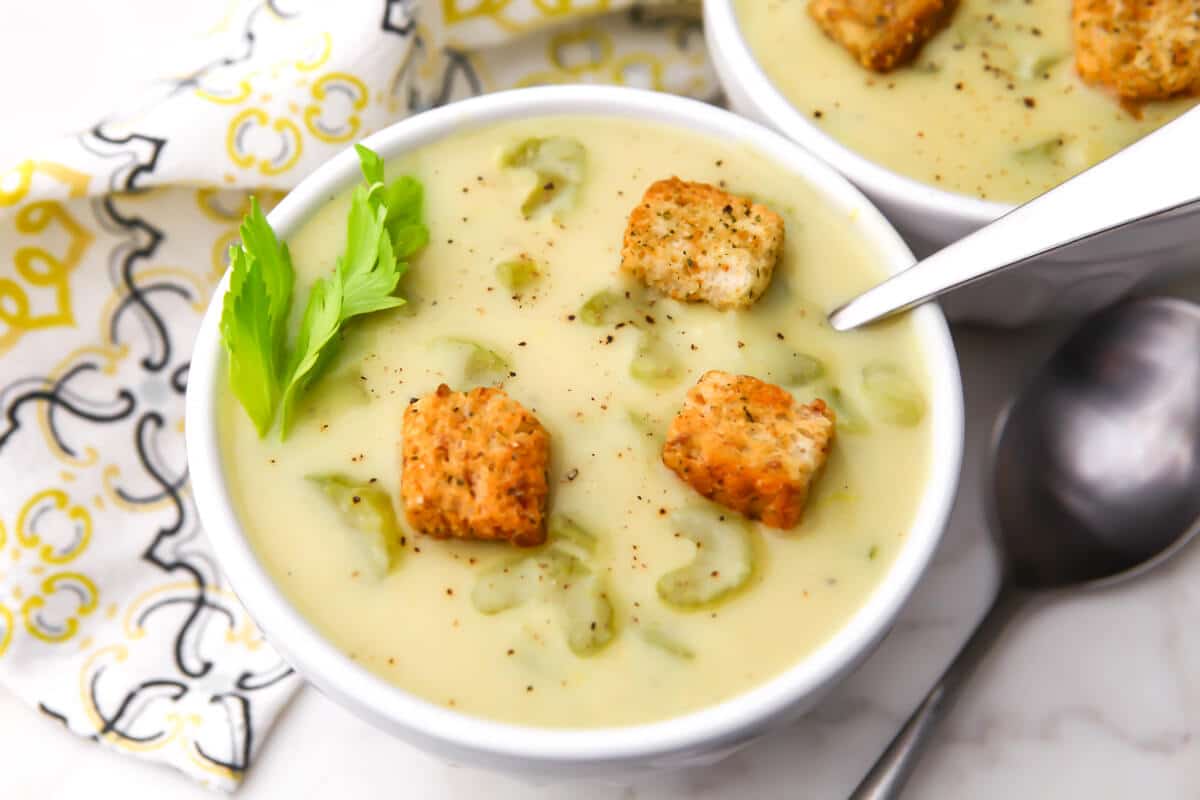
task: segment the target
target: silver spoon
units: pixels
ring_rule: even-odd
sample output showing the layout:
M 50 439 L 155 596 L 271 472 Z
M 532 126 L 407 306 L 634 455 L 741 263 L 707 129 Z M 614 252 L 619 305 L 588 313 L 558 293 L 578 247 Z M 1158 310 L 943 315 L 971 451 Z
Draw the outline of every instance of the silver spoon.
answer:
M 1104 586 L 1131 577 L 1167 560 L 1200 530 L 1200 307 L 1178 299 L 1154 298 L 1124 302 L 1087 321 L 1043 366 L 1020 397 L 1000 416 L 992 446 L 988 518 L 1005 563 L 996 601 L 969 640 L 851 796 L 851 800 L 884 800 L 897 797 L 938 721 L 943 718 L 973 670 L 1009 621 L 1032 598 L 1075 588 Z
M 1101 234 L 1200 201 L 1200 107 L 1197 107 L 1100 163 L 937 252 L 841 306 L 828 317 L 833 328 L 843 332 L 916 305 L 983 278 Z

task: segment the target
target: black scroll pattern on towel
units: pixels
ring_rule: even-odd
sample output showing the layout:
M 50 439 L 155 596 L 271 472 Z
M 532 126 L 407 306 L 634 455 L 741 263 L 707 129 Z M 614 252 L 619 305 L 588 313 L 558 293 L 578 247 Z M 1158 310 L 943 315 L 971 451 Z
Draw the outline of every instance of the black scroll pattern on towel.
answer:
M 147 191 L 171 142 L 164 138 L 138 132 L 113 134 L 102 124 L 79 136 L 79 144 L 95 155 L 113 162 L 107 177 L 107 193 L 89 200 L 94 222 L 118 242 L 107 255 L 109 290 L 119 297 L 102 335 L 104 348 L 127 353 L 136 370 L 108 370 L 103 357 L 86 349 L 58 375 L 23 375 L 0 384 L 0 461 L 15 457 L 23 437 L 48 436 L 48 445 L 75 459 L 89 446 L 103 453 L 129 453 L 138 470 L 122 473 L 112 490 L 124 505 L 165 508 L 165 513 L 123 515 L 121 530 L 95 530 L 95 540 L 101 547 L 106 536 L 145 537 L 139 559 L 164 575 L 171 588 L 138 610 L 137 627 L 155 626 L 150 645 L 166 647 L 159 674 L 99 661 L 82 678 L 93 714 L 69 715 L 48 702 L 38 702 L 39 711 L 89 738 L 143 746 L 169 736 L 161 704 L 195 707 L 196 701 L 221 711 L 229 724 L 216 731 L 208 724 L 205 740 L 188 742 L 194 757 L 239 776 L 247 767 L 256 741 L 253 696 L 296 678 L 282 660 L 258 672 L 222 665 L 206 645 L 215 629 L 233 635 L 244 614 L 221 588 L 220 574 L 204 547 L 190 490 L 180 431 L 170 430 L 166 420 L 182 418 L 195 316 L 194 305 L 206 301 L 189 282 L 142 269 L 157 257 L 168 236 L 163 224 L 129 209 L 131 196 Z M 207 70 L 250 59 L 255 48 L 254 19 L 268 7 L 265 2 L 250 14 L 236 50 L 178 82 L 159 102 L 165 102 L 176 92 L 193 88 Z M 34 423 L 39 410 L 44 412 L 45 432 Z M 82 301 L 100 303 L 104 298 L 86 297 Z M 166 390 L 147 391 L 149 384 Z

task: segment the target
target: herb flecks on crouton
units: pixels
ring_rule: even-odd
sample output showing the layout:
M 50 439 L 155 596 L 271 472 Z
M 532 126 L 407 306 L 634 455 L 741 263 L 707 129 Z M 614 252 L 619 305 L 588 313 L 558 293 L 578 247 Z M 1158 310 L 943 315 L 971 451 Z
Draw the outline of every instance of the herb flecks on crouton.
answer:
M 708 184 L 683 181 L 674 177 L 653 183 L 630 214 L 623 244 L 621 270 L 677 300 L 706 302 L 721 310 L 749 307 L 768 289 L 784 240 L 784 223 L 780 216 L 767 207 Z
M 443 383 L 437 391 L 408 406 L 403 415 L 401 493 L 408 521 L 419 531 L 442 539 L 451 537 L 506 541 L 523 546 L 540 545 L 545 539 L 544 519 L 548 490 L 549 435 L 535 416 L 499 389 L 483 387 L 466 392 L 453 392 Z
M 926 41 L 943 28 L 953 13 L 958 0 L 809 0 L 808 13 L 827 36 L 840 44 L 865 68 L 882 73 L 907 64 L 915 58 Z
M 1200 4 L 1195 0 L 1074 0 L 1072 11 L 1073 32 L 1077 70 L 1085 81 L 1110 88 L 1122 100 L 1133 103 L 1163 99 L 1179 95 L 1200 93 Z
M 671 424 L 662 453 L 662 462 L 701 495 L 772 527 L 786 529 L 800 523 L 811 485 L 825 463 L 834 434 L 835 414 L 819 399 L 806 405 L 797 403 L 785 389 L 749 376 L 736 376 L 720 371 L 709 371 L 688 391 L 682 409 Z

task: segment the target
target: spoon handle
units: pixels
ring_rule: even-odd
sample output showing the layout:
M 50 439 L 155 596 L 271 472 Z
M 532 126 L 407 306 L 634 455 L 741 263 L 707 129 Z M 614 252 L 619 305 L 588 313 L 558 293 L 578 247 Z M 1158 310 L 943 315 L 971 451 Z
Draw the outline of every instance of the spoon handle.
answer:
M 899 796 L 938 724 L 947 713 L 976 667 L 1024 602 L 1024 597 L 1007 583 L 1003 583 L 989 610 L 958 654 L 847 800 L 893 800 Z
M 914 306 L 993 273 L 1012 267 L 1075 243 L 1161 213 L 1200 201 L 1200 159 L 1195 157 L 1200 136 L 1200 106 L 1188 112 L 1106 160 L 1015 209 L 990 224 L 953 243 L 835 310 L 828 319 L 835 330 L 845 331 Z

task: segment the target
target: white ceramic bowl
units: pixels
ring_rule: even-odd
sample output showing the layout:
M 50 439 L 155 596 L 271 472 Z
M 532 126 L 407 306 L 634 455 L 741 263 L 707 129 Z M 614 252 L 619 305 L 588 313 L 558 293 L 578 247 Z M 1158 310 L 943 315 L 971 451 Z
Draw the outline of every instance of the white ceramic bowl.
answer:
M 943 299 L 947 315 L 955 319 L 1010 325 L 1087 313 L 1111 302 L 1132 287 L 1154 277 L 1168 277 L 1189 269 L 1200 269 L 1200 208 L 1181 210 L 1084 243 L 961 290 Z M 704 0 L 704 25 L 709 51 L 730 105 L 737 112 L 775 128 L 832 165 L 865 192 L 883 210 L 919 256 L 927 255 L 979 228 L 1014 207 L 942 190 L 891 171 L 840 144 L 790 104 L 762 70 L 742 35 L 731 0 Z M 1129 187 L 1129 191 L 1153 191 L 1149 184 Z M 797 55 L 796 70 L 803 70 L 803 58 Z
M 942 313 L 933 304 L 913 312 L 931 372 L 932 463 L 928 480 L 904 548 L 867 602 L 829 642 L 779 676 L 736 698 L 698 712 L 652 724 L 607 729 L 567 730 L 524 727 L 476 718 L 429 703 L 384 681 L 354 662 L 323 637 L 291 605 L 260 564 L 233 510 L 219 451 L 214 398 L 227 391 L 225 358 L 218 332 L 219 310 L 227 283 L 223 281 L 202 324 L 191 364 L 187 402 L 187 445 L 192 484 L 203 525 L 233 588 L 267 637 L 303 677 L 331 698 L 379 727 L 452 762 L 493 768 L 537 778 L 596 777 L 621 778 L 643 771 L 712 762 L 805 712 L 832 686 L 854 669 L 882 638 L 923 573 L 940 538 L 955 495 L 964 433 L 961 388 L 955 352 Z M 681 127 L 754 149 L 817 189 L 829 205 L 844 212 L 885 268 L 895 272 L 910 262 L 910 251 L 878 211 L 840 175 L 786 139 L 720 109 L 681 98 L 617 88 L 548 87 L 488 95 L 420 114 L 367 138 L 366 144 L 388 159 L 470 126 L 556 114 L 599 115 L 633 118 L 649 125 Z M 291 192 L 268 217 L 275 231 L 285 239 L 330 198 L 360 180 L 357 157 L 349 149 L 322 166 Z

